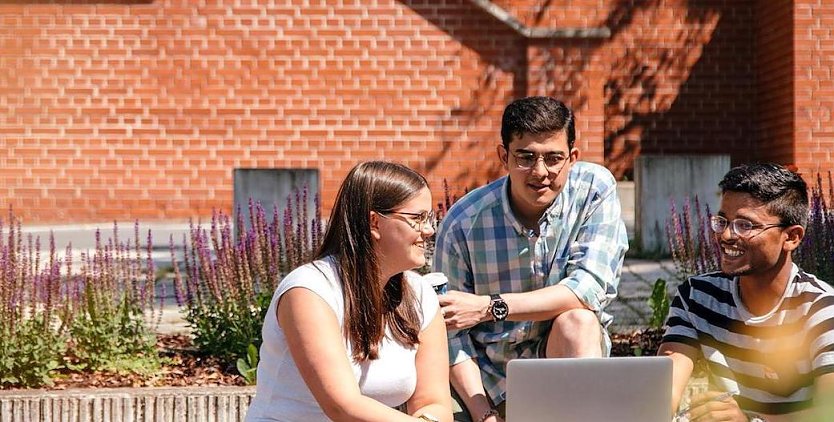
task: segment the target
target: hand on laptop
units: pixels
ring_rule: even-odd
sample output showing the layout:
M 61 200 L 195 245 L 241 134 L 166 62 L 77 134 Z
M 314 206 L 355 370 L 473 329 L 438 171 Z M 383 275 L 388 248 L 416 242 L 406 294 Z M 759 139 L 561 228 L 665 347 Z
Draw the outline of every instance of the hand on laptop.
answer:
M 684 414 L 685 418 L 678 418 L 678 420 L 683 420 L 703 422 L 717 421 L 740 422 L 747 422 L 748 418 L 734 399 L 733 395 L 722 392 L 714 391 L 707 391 L 707 392 L 694 396 L 691 402 L 689 409 Z
M 480 296 L 459 291 L 449 290 L 446 294 L 438 296 L 442 310 L 447 329 L 465 329 L 477 325 L 478 323 L 490 320 L 489 315 L 490 296 Z

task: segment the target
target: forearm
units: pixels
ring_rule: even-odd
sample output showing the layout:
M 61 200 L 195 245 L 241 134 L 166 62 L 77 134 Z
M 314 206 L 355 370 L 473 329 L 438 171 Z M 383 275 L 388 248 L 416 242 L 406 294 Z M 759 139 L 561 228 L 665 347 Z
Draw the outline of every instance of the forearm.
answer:
M 569 288 L 559 285 L 554 285 L 530 292 L 501 294 L 502 298 L 507 302 L 509 310 L 508 320 L 515 321 L 540 321 L 551 320 L 568 310 L 577 309 L 588 309 Z
M 328 418 L 337 422 L 341 421 L 350 422 L 356 421 L 367 422 L 413 422 L 417 420 L 415 416 L 408 415 L 385 405 L 378 401 L 369 397 L 360 395 L 360 396 L 345 401 L 342 405 L 322 406 Z
M 480 369 L 474 360 L 470 359 L 450 367 L 450 382 L 472 417 L 475 420 L 492 408 L 491 404 L 486 395 L 480 373 Z
M 660 345 L 657 355 L 668 357 L 672 360 L 673 367 L 672 380 L 672 387 L 671 408 L 673 413 L 677 411 L 684 393 L 693 371 L 694 365 L 697 355 L 697 350 L 687 345 L 676 343 L 664 343 Z
M 453 420 L 452 416 L 450 413 L 448 405 L 445 405 L 441 403 L 432 403 L 410 412 L 412 416 L 416 417 L 423 414 L 426 414 L 434 416 L 442 422 L 452 422 Z

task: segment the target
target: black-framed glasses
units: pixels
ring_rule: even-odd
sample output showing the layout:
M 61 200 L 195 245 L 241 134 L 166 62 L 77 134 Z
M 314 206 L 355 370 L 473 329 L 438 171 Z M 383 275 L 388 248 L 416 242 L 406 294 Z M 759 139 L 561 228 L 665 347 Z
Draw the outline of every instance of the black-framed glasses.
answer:
M 527 152 L 517 153 L 514 152 L 513 155 L 517 168 L 525 170 L 529 170 L 536 166 L 539 160 L 543 162 L 548 171 L 552 173 L 557 173 L 561 171 L 569 160 L 568 157 L 556 153 L 540 154 L 536 154 Z
M 436 230 L 437 226 L 437 219 L 434 210 L 426 211 L 419 213 L 401 212 L 395 211 L 385 212 L 381 212 L 378 214 L 386 218 L 391 218 L 390 215 L 404 216 L 412 218 L 403 218 L 400 220 L 407 223 L 414 231 L 420 232 L 427 226 L 433 230 Z
M 733 233 L 742 238 L 747 238 L 752 236 L 754 231 L 760 232 L 774 227 L 787 227 L 788 225 L 784 223 L 770 224 L 756 224 L 744 218 L 737 218 L 731 221 L 722 216 L 710 216 L 710 227 L 713 232 L 720 235 L 729 227 L 731 227 Z

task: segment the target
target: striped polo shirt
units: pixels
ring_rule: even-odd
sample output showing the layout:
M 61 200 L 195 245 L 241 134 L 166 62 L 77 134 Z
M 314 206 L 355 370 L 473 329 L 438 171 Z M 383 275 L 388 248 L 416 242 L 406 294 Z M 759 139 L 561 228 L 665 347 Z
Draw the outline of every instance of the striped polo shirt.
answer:
M 814 380 L 824 374 L 834 372 L 834 288 L 793 265 L 790 282 L 777 306 L 765 315 L 753 316 L 741 302 L 738 289 L 738 279 L 718 272 L 693 277 L 681 285 L 672 303 L 663 342 L 683 343 L 699 349 L 707 364 L 711 387 L 722 391 L 738 391 L 737 401 L 742 409 L 767 414 L 784 414 L 808 408 L 812 405 Z

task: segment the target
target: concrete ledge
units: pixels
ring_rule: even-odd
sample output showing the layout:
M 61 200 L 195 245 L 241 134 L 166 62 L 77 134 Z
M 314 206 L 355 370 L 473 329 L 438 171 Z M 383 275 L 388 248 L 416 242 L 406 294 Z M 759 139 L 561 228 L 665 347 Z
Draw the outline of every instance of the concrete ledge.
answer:
M 603 39 L 612 37 L 610 29 L 606 27 L 592 28 L 547 28 L 527 27 L 512 16 L 504 9 L 489 0 L 469 0 L 474 4 L 492 16 L 510 27 L 523 37 L 530 39 L 567 39 L 571 38 L 586 39 Z
M 178 388 L 127 388 L 105 389 L 82 389 L 58 391 L 34 390 L 13 390 L 0 392 L 0 422 L 163 422 L 222 422 L 243 421 L 250 403 L 255 393 L 255 387 L 182 387 Z
M 255 387 L 183 387 L 179 388 L 147 388 L 83 389 L 57 391 L 35 390 L 20 390 L 0 391 L 0 422 L 190 422 L 242 422 L 255 392 Z M 687 405 L 691 396 L 707 390 L 707 379 L 694 379 L 689 383 L 680 406 Z

